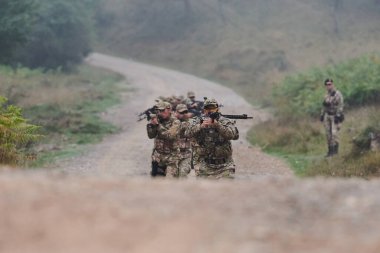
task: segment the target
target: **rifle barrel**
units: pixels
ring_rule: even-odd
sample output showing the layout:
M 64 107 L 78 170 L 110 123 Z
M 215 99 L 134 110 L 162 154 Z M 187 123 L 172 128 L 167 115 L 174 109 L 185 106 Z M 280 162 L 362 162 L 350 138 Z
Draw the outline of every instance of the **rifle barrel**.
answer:
M 223 117 L 231 119 L 253 119 L 253 117 L 249 116 L 247 116 L 247 114 L 238 115 L 234 115 L 222 114 Z

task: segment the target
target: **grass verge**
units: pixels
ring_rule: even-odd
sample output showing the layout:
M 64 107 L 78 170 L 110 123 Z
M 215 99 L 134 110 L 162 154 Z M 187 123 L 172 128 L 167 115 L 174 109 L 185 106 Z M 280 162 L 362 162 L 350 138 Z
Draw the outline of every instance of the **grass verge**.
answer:
M 43 72 L 39 70 L 31 70 L 23 68 L 13 70 L 6 67 L 0 67 L 0 80 L 2 84 L 0 92 L 9 98 L 9 104 L 14 104 L 23 108 L 23 115 L 33 124 L 41 126 L 41 132 L 45 137 L 39 144 L 32 147 L 37 154 L 36 159 L 29 163 L 28 166 L 39 167 L 63 157 L 79 155 L 83 150 L 83 144 L 89 144 L 101 141 L 104 136 L 118 131 L 117 127 L 102 119 L 101 114 L 111 107 L 120 103 L 120 94 L 129 90 L 121 75 L 84 65 L 75 73 L 68 74 L 57 71 L 51 72 Z

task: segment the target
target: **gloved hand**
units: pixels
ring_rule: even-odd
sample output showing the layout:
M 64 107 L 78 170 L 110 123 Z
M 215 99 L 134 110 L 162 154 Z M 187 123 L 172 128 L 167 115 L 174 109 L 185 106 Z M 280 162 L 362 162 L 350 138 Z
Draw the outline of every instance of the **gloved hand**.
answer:
M 320 121 L 323 122 L 324 120 L 324 115 L 320 115 Z
M 331 103 L 326 101 L 325 100 L 322 104 L 324 105 L 322 106 L 331 106 Z
M 334 117 L 334 122 L 335 124 L 342 123 L 344 120 L 344 115 L 342 114 L 336 114 Z

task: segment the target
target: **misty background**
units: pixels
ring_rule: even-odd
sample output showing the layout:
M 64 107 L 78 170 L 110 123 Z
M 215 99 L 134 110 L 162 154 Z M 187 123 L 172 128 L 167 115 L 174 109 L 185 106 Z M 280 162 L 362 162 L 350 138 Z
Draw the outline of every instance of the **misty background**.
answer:
M 268 96 L 274 83 L 281 81 L 286 75 L 306 70 L 312 67 L 333 64 L 371 52 L 379 50 L 380 22 L 380 2 L 373 0 L 356 1 L 352 0 L 266 0 L 169 0 L 165 1 L 143 0 L 125 1 L 112 0 L 102 3 L 97 15 L 98 42 L 94 48 L 102 52 L 129 57 L 138 60 L 170 67 L 218 81 L 226 85 L 234 87 L 251 102 L 258 103 Z
M 354 170 L 356 176 L 376 173 L 380 159 L 380 155 L 375 155 L 370 158 L 363 156 L 370 148 L 371 141 L 368 136 L 380 136 L 379 114 L 380 88 L 380 0 L 199 0 L 81 0 L 0 0 L 0 92 L 2 105 L 16 105 L 22 108 L 25 116 L 34 124 L 41 126 L 51 143 L 39 151 L 63 150 L 59 145 L 92 143 L 117 130 L 99 117 L 99 113 L 120 102 L 119 94 L 121 75 L 91 68 L 82 63 L 91 52 L 99 52 L 174 69 L 219 82 L 234 89 L 252 104 L 264 106 L 274 112 L 274 119 L 254 127 L 249 136 L 250 141 L 264 150 L 286 157 L 300 172 L 321 158 L 325 148 L 324 134 L 317 116 L 321 106 L 320 100 L 324 93 L 323 80 L 328 77 L 333 78 L 345 97 L 347 117 L 342 135 L 342 159 L 338 164 L 346 165 L 355 163 L 354 168 L 364 168 L 362 160 L 370 161 L 366 172 Z M 197 89 L 196 96 L 202 98 L 202 91 Z M 186 94 L 166 94 L 164 90 L 162 96 L 181 95 Z M 326 168 L 329 174 L 332 168 Z

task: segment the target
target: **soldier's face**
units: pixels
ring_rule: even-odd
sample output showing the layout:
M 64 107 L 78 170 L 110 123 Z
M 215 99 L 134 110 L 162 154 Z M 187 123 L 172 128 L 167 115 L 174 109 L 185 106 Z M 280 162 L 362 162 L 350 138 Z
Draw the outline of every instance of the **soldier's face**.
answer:
M 158 112 L 160 117 L 164 119 L 165 119 L 169 118 L 171 113 L 171 109 L 167 108 L 163 110 L 159 110 Z
M 179 119 L 185 119 L 189 117 L 189 115 L 188 111 L 180 112 L 177 111 L 176 113 L 176 117 Z
M 204 109 L 204 114 L 209 115 L 211 113 L 213 113 L 218 111 L 218 108 L 211 108 L 207 109 Z
M 332 82 L 327 82 L 325 85 L 327 90 L 329 91 L 334 89 L 334 86 Z

